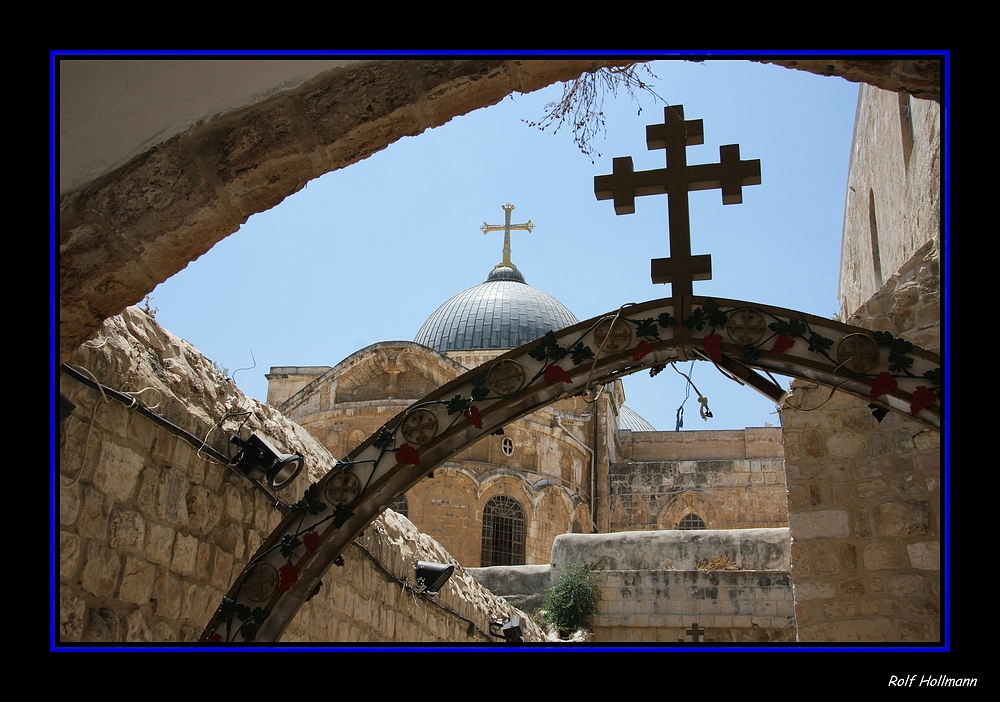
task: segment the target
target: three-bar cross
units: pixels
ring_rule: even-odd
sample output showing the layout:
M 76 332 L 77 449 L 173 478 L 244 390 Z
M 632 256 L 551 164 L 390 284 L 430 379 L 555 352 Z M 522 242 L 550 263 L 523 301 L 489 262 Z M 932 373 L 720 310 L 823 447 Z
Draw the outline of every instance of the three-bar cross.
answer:
M 668 214 L 670 257 L 651 260 L 652 283 L 671 283 L 675 314 L 683 321 L 689 314 L 693 280 L 711 280 L 711 255 L 691 256 L 688 191 L 721 188 L 723 204 L 740 204 L 742 200 L 742 186 L 760 184 L 760 160 L 741 160 L 738 144 L 720 146 L 720 163 L 688 166 L 686 159 L 686 146 L 704 144 L 702 120 L 684 120 L 683 105 L 664 108 L 664 124 L 647 125 L 647 146 L 649 150 L 666 149 L 666 168 L 634 172 L 631 157 L 613 158 L 613 174 L 595 177 L 595 193 L 598 200 L 613 199 L 616 215 L 635 213 L 635 196 L 666 194 L 668 198 Z

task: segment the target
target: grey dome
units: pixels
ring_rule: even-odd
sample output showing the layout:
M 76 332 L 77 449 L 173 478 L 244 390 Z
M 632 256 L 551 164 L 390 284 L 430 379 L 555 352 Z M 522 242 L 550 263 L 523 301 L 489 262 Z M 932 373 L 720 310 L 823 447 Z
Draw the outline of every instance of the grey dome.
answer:
M 623 430 L 629 430 L 635 432 L 645 432 L 656 431 L 656 429 L 644 418 L 626 405 L 621 405 L 617 419 L 618 429 Z
M 427 319 L 414 338 L 415 342 L 439 351 L 490 349 L 511 349 L 538 338 L 550 331 L 554 331 L 576 324 L 579 320 L 560 302 L 546 293 L 527 284 L 519 270 L 513 266 L 498 266 L 490 274 L 485 282 L 457 294 L 443 304 Z

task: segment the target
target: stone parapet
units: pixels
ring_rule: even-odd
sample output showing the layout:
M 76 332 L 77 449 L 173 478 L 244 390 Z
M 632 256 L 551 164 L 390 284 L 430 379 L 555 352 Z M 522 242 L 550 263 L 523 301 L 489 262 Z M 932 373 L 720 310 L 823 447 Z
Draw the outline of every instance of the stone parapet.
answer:
M 638 643 L 749 642 L 782 642 L 795 640 L 795 618 L 790 577 L 786 571 L 608 570 L 599 572 L 601 596 L 593 626 L 594 642 Z
M 565 534 L 556 538 L 552 549 L 553 578 L 558 576 L 560 568 L 570 563 L 590 563 L 598 570 L 697 570 L 700 564 L 727 555 L 737 567 L 743 570 L 764 570 L 787 571 L 789 567 L 789 540 L 787 527 L 770 529 L 665 531 L 653 532 L 640 531 L 609 534 Z

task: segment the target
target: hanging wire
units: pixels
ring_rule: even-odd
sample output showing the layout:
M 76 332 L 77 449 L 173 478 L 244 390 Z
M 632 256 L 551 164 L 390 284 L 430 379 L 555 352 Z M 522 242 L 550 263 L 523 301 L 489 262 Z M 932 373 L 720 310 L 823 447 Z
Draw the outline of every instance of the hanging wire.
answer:
M 708 398 L 702 395 L 691 379 L 690 376 L 677 369 L 675 364 L 671 364 L 675 371 L 686 379 L 690 386 L 698 395 L 698 400 L 700 404 L 699 413 L 702 419 L 706 421 L 713 416 L 708 405 Z M 683 408 L 684 401 L 678 409 L 678 424 L 675 430 L 677 432 L 682 425 Z M 694 363 L 692 360 L 692 367 L 690 372 L 693 374 L 693 369 Z M 686 393 L 685 402 L 688 396 Z
M 685 385 L 685 394 L 682 402 L 676 411 L 676 416 L 675 431 L 679 431 L 683 426 L 683 421 L 684 405 L 689 398 L 691 385 L 690 378 L 688 378 L 689 383 Z M 689 373 L 693 374 L 694 363 L 692 360 Z M 675 371 L 677 370 L 675 365 L 671 364 Z M 682 372 L 681 375 L 685 375 Z
M 253 365 L 249 367 L 245 367 L 234 370 L 230 379 L 235 383 L 235 375 L 239 372 L 245 370 L 251 370 L 256 368 L 256 361 L 252 349 L 249 349 Z

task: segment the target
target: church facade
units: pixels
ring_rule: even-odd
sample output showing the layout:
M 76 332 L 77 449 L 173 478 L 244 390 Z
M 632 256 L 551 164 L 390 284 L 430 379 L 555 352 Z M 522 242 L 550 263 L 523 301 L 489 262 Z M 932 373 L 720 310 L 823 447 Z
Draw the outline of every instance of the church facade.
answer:
M 620 380 L 580 396 L 563 400 L 516 421 L 461 452 L 396 501 L 394 508 L 439 542 L 462 564 L 469 567 L 549 563 L 554 539 L 564 533 L 602 533 L 633 530 L 778 527 L 788 526 L 780 429 L 762 428 L 724 432 L 659 432 L 626 405 Z M 311 433 L 335 455 L 343 457 L 394 416 L 436 388 L 511 349 L 580 321 L 553 296 L 528 284 L 522 272 L 510 262 L 509 229 L 524 225 L 511 225 L 509 204 L 503 260 L 491 270 L 484 282 L 453 295 L 426 320 L 413 341 L 386 341 L 363 348 L 334 366 L 282 366 L 270 368 L 267 402 Z M 401 428 L 407 442 L 419 447 L 435 418 L 416 410 Z

